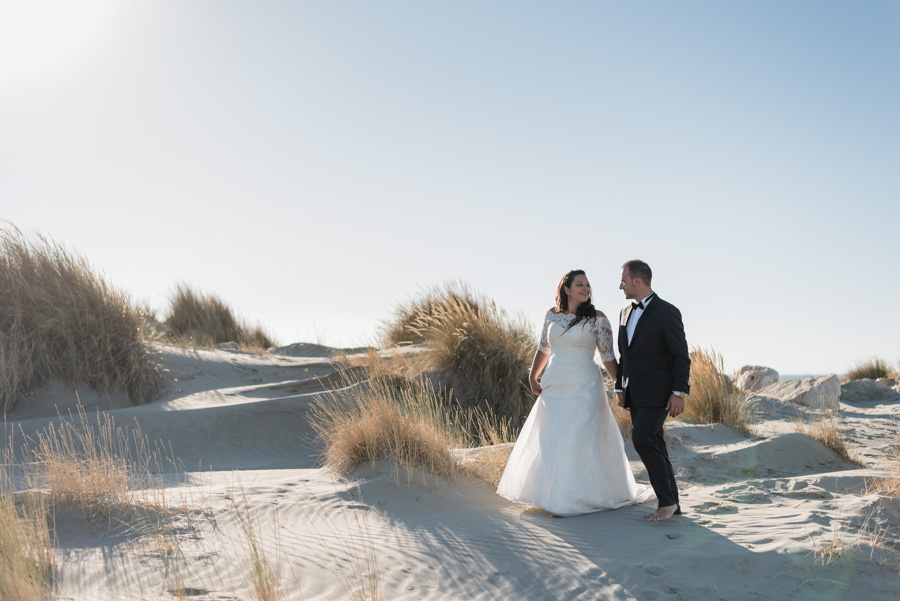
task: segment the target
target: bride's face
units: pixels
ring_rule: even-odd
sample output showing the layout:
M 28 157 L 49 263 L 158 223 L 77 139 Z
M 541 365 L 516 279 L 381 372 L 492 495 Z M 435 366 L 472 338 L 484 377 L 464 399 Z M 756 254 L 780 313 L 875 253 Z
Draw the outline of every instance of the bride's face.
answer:
M 591 295 L 591 289 L 590 284 L 585 275 L 576 275 L 570 287 L 564 287 L 570 303 L 581 304 L 588 301 Z

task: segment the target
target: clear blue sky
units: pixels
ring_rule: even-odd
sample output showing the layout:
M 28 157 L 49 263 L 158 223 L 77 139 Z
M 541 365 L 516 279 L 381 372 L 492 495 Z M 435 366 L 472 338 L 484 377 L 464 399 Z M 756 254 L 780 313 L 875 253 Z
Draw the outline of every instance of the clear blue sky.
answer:
M 891 1 L 617 2 L 277 2 L 88 0 L 0 3 L 0 216 L 27 230 L 35 228 L 83 254 L 114 283 L 163 312 L 177 281 L 220 295 L 245 317 L 260 321 L 284 343 L 308 340 L 343 346 L 368 342 L 396 302 L 446 280 L 463 280 L 538 326 L 553 299 L 558 278 L 571 267 L 588 270 L 596 306 L 614 317 L 625 302 L 617 287 L 621 262 L 642 257 L 655 269 L 654 290 L 683 310 L 689 344 L 717 348 L 729 368 L 762 363 L 787 374 L 839 372 L 872 355 L 900 362 L 900 281 L 896 265 L 900 252 L 900 3 Z

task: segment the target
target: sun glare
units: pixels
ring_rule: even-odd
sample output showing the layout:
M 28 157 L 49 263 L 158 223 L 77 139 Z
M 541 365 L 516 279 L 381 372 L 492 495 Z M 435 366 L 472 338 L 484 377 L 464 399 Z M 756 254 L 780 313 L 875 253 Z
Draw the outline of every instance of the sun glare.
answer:
M 115 0 L 3 0 L 0 4 L 0 82 L 32 77 L 36 78 L 45 77 L 49 71 L 63 67 L 98 40 L 107 25 L 116 6 Z

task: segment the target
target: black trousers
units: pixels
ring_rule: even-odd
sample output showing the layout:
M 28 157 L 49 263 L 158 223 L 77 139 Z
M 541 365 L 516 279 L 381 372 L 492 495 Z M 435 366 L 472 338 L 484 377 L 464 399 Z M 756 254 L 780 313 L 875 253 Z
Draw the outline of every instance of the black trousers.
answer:
M 677 486 L 673 469 L 669 459 L 664 437 L 663 426 L 668 415 L 668 410 L 664 407 L 637 407 L 630 405 L 630 411 L 633 424 L 632 441 L 636 450 L 647 470 L 651 485 L 657 497 L 660 507 L 679 505 L 679 500 Z

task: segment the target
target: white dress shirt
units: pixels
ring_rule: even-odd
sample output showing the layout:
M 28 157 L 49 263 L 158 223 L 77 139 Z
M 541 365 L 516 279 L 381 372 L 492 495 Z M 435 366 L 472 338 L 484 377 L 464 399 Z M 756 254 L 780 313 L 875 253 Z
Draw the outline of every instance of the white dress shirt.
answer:
M 644 311 L 644 309 L 638 308 L 634 308 L 631 313 L 628 321 L 626 325 L 627 342 L 630 346 L 636 327 L 637 323 Z M 656 293 L 652 293 L 644 298 L 641 302 L 645 308 L 655 294 Z M 624 392 L 623 389 L 616 388 L 614 392 Z
M 629 345 L 631 344 L 637 323 L 645 310 L 638 307 L 633 309 L 626 325 L 627 340 Z M 641 302 L 645 308 L 652 299 L 654 293 L 644 298 Z

